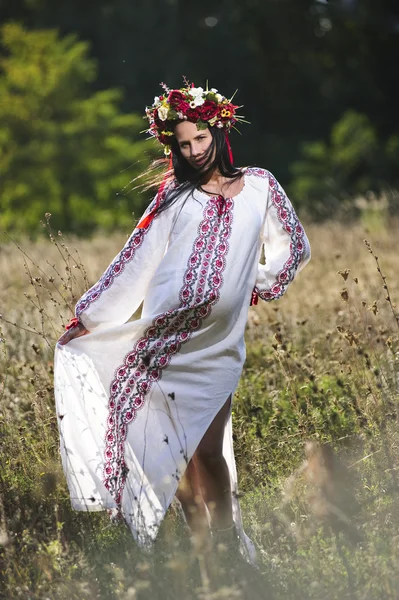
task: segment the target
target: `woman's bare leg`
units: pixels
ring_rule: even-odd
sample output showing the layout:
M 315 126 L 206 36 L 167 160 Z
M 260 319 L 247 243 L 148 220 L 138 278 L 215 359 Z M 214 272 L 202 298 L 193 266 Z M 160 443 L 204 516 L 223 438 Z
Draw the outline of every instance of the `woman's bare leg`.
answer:
M 201 494 L 197 469 L 192 459 L 188 465 L 177 491 L 176 496 L 180 502 L 188 525 L 193 533 L 196 542 L 201 546 L 209 538 L 210 532 L 206 507 Z
M 228 467 L 222 453 L 224 429 L 230 413 L 231 395 L 213 421 L 202 439 L 192 459 L 197 470 L 201 492 L 210 514 L 212 530 L 227 530 L 233 526 L 231 492 L 230 477 Z

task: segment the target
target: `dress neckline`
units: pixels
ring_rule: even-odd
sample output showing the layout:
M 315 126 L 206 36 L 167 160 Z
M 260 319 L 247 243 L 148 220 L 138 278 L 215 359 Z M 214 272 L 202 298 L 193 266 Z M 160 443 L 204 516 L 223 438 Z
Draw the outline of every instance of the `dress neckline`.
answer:
M 211 199 L 214 198 L 222 198 L 225 200 L 234 200 L 242 194 L 246 186 L 246 172 L 248 167 L 245 167 L 241 169 L 243 175 L 242 179 L 243 183 L 243 185 L 241 189 L 235 196 L 231 196 L 225 197 L 221 194 L 212 194 L 201 190 L 201 188 L 197 188 L 197 190 L 201 195 Z

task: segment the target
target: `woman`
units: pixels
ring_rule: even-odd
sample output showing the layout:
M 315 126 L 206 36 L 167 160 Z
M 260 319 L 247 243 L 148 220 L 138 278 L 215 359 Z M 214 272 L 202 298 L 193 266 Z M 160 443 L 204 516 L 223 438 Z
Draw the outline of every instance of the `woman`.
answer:
M 284 191 L 270 172 L 257 168 L 237 169 L 233 164 L 228 135 L 231 127 L 242 119 L 237 114 L 237 106 L 216 91 L 187 86 L 179 90 L 167 90 L 146 110 L 150 133 L 164 145 L 165 153 L 171 155 L 172 167 L 151 204 L 124 247 L 100 279 L 77 303 L 76 314 L 56 347 L 55 385 L 63 464 L 75 510 L 113 509 L 126 520 L 138 542 L 145 545 L 154 540 L 165 512 L 176 494 L 180 501 L 190 528 L 199 537 L 211 536 L 232 542 L 239 537 L 241 552 L 250 559 L 254 549 L 242 529 L 237 493 L 237 482 L 231 432 L 231 401 L 245 361 L 244 331 L 250 302 L 278 299 L 310 256 L 308 240 Z M 127 321 L 144 301 L 140 320 Z M 258 264 L 263 246 L 267 263 Z

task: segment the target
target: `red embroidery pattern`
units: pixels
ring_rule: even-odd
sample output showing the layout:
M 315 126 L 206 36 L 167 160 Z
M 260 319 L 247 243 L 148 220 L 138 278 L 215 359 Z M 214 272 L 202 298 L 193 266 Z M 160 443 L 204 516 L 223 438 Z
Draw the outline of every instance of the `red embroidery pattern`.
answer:
M 233 200 L 227 199 L 224 204 L 224 211 L 220 212 L 220 199 L 215 197 L 207 202 L 183 279 L 183 283 L 179 297 L 181 306 L 157 316 L 141 338 L 136 343 L 132 351 L 127 354 L 122 365 L 116 370 L 114 379 L 110 387 L 109 414 L 107 424 L 104 475 L 104 484 L 114 499 L 120 511 L 122 495 L 128 472 L 124 457 L 124 446 L 127 434 L 128 426 L 137 416 L 137 411 L 142 408 L 153 383 L 160 379 L 164 370 L 181 347 L 201 325 L 219 299 L 226 256 L 229 248 L 228 241 L 231 233 Z
M 304 236 L 304 230 L 292 206 L 283 190 L 273 175 L 269 172 L 260 168 L 248 168 L 246 174 L 269 179 L 269 186 L 271 194 L 271 201 L 277 212 L 278 218 L 284 229 L 291 236 L 290 251 L 290 255 L 280 271 L 276 275 L 276 281 L 269 289 L 260 289 L 255 286 L 251 302 L 251 304 L 257 304 L 254 300 L 254 294 L 266 301 L 270 301 L 281 297 L 285 292 L 288 285 L 293 279 L 300 263 L 305 249 Z

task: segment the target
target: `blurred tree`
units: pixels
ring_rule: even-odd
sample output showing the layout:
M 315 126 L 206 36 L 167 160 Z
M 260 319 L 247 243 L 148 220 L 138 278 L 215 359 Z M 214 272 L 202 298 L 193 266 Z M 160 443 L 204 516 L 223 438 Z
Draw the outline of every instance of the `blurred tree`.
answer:
M 290 187 L 292 196 L 296 198 L 313 218 L 333 217 L 340 206 L 341 201 L 361 195 L 365 195 L 371 190 L 378 192 L 388 188 L 391 182 L 399 187 L 399 176 L 392 171 L 399 157 L 399 137 L 394 135 L 386 141 L 379 139 L 375 128 L 367 116 L 353 111 L 347 111 L 332 128 L 330 139 L 328 143 L 322 141 L 305 143 L 302 148 L 303 158 L 292 165 L 293 181 Z
M 115 89 L 92 92 L 90 88 L 96 77 L 96 62 L 88 57 L 88 43 L 78 42 L 73 35 L 60 39 L 54 30 L 28 31 L 18 24 L 7 24 L 0 29 L 0 37 L 3 48 L 0 65 L 0 228 L 9 231 L 34 231 L 46 211 L 52 213 L 53 226 L 85 234 L 100 226 L 107 229 L 117 226 L 131 227 L 133 221 L 131 213 L 133 208 L 141 212 L 145 201 L 142 197 L 133 207 L 133 201 L 123 194 L 116 195 L 145 167 L 147 151 L 152 151 L 153 145 L 145 140 L 133 142 L 133 138 L 145 127 L 145 122 L 137 115 L 120 113 L 121 92 Z

